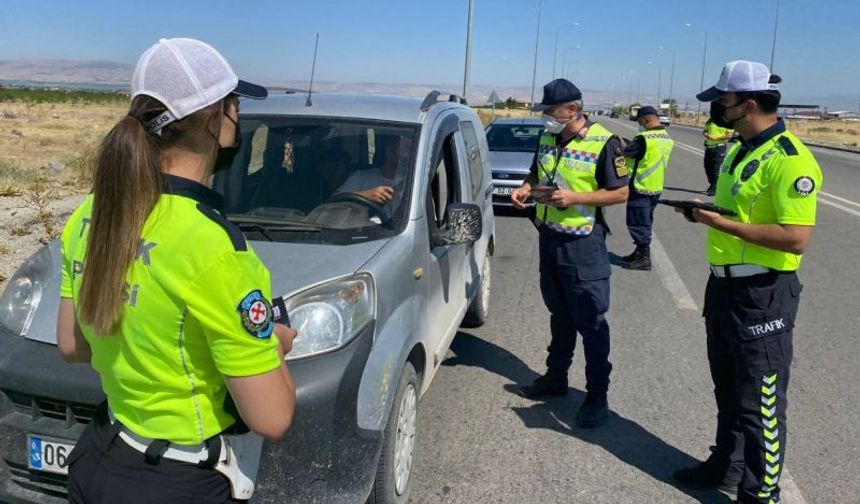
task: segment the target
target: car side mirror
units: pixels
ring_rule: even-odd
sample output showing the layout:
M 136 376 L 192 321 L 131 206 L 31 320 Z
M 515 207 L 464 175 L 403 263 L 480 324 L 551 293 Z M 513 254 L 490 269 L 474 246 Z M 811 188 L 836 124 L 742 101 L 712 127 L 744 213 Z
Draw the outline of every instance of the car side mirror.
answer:
M 432 238 L 432 247 L 447 246 L 469 243 L 473 243 L 481 237 L 483 230 L 483 224 L 482 215 L 480 207 L 474 204 L 467 204 L 460 203 L 449 205 L 445 213 L 445 228 L 434 232 Z

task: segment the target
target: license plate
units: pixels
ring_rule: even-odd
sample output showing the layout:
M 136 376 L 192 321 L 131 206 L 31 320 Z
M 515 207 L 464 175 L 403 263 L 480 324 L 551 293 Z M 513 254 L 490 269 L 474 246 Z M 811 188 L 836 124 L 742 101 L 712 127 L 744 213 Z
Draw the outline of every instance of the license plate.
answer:
M 511 187 L 494 187 L 493 192 L 494 195 L 501 196 L 506 196 L 510 195 L 514 192 L 515 188 Z
M 58 474 L 68 474 L 67 461 L 69 455 L 74 447 L 72 442 L 39 436 L 33 435 L 28 435 L 27 439 L 28 447 L 28 466 L 30 469 Z

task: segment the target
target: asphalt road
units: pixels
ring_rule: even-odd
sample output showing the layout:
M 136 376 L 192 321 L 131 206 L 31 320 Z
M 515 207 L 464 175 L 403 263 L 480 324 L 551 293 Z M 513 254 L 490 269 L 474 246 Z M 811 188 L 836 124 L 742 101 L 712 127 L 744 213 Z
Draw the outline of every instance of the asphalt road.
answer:
M 548 315 L 539 295 L 536 233 L 526 219 L 512 214 L 498 216 L 491 321 L 482 328 L 461 331 L 421 405 L 413 503 L 473 503 L 496 502 L 539 503 L 723 503 L 732 501 L 720 493 L 691 491 L 673 485 L 671 472 L 705 457 L 713 439 L 716 412 L 705 354 L 704 326 L 699 312 L 708 271 L 704 253 L 705 227 L 691 224 L 662 206 L 656 213 L 653 272 L 631 272 L 615 267 L 612 279 L 612 307 L 608 315 L 612 333 L 613 382 L 610 390 L 611 421 L 601 428 L 587 431 L 575 427 L 572 420 L 585 394 L 581 347 L 576 351 L 569 397 L 540 401 L 527 400 L 513 393 L 516 384 L 530 381 L 544 371 L 545 348 L 549 342 Z M 860 503 L 860 346 L 856 338 L 860 317 L 860 264 L 855 255 L 860 243 L 860 155 L 814 149 L 825 178 L 819 203 L 817 230 L 800 272 L 804 286 L 795 334 L 795 356 L 790 387 L 789 433 L 783 489 L 783 503 Z M 673 126 L 669 134 L 678 142 L 667 173 L 667 195 L 685 197 L 706 187 L 701 154 L 701 134 L 696 130 Z M 621 206 L 609 210 L 611 252 L 621 257 L 632 250 Z M 632 137 L 636 123 L 606 119 L 603 123 L 620 135 Z

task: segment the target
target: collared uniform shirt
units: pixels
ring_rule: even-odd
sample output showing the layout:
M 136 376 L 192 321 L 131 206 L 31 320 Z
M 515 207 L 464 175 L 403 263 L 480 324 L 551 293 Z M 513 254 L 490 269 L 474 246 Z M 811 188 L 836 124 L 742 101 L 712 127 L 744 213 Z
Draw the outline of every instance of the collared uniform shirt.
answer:
M 727 155 L 719 175 L 714 202 L 716 206 L 736 211 L 738 215 L 729 219 L 749 224 L 772 224 L 806 226 L 814 226 L 816 222 L 817 195 L 824 180 L 819 165 L 807 147 L 785 128 L 783 121 L 779 120 L 776 124 L 756 137 L 734 146 Z M 709 227 L 707 245 L 709 263 L 716 265 L 754 264 L 780 271 L 794 271 L 799 268 L 802 256 L 771 249 L 745 241 L 733 235 Z
M 238 420 L 224 380 L 225 376 L 242 377 L 269 373 L 280 365 L 273 322 L 269 273 L 239 230 L 221 215 L 223 204 L 220 195 L 202 185 L 183 178 L 166 176 L 169 189 L 160 197 L 143 227 L 137 256 L 126 275 L 123 314 L 115 333 L 97 336 L 87 324 L 79 324 L 92 350 L 92 366 L 98 373 L 112 413 L 123 425 L 140 436 L 166 440 L 179 444 L 198 444 L 231 426 Z M 93 201 L 92 194 L 74 211 L 61 236 L 63 254 L 61 295 L 77 304 L 85 263 Z

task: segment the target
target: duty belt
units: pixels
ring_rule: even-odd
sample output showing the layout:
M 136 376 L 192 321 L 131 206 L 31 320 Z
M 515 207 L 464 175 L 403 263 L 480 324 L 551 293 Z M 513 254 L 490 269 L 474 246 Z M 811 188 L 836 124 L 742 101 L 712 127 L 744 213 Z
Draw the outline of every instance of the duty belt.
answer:
M 710 268 L 713 275 L 719 278 L 735 278 L 748 277 L 756 275 L 769 273 L 774 270 L 758 265 L 750 264 L 742 264 L 738 265 L 711 265 Z
M 214 468 L 218 463 L 226 458 L 226 451 L 222 449 L 221 436 L 216 436 L 206 442 L 195 445 L 179 445 L 161 440 L 152 439 L 137 435 L 124 426 L 121 425 L 118 435 L 128 446 L 144 454 L 148 460 L 152 459 L 152 463 L 157 463 L 158 458 L 164 458 L 206 467 Z M 109 417 L 112 424 L 117 424 L 116 418 L 109 411 Z

